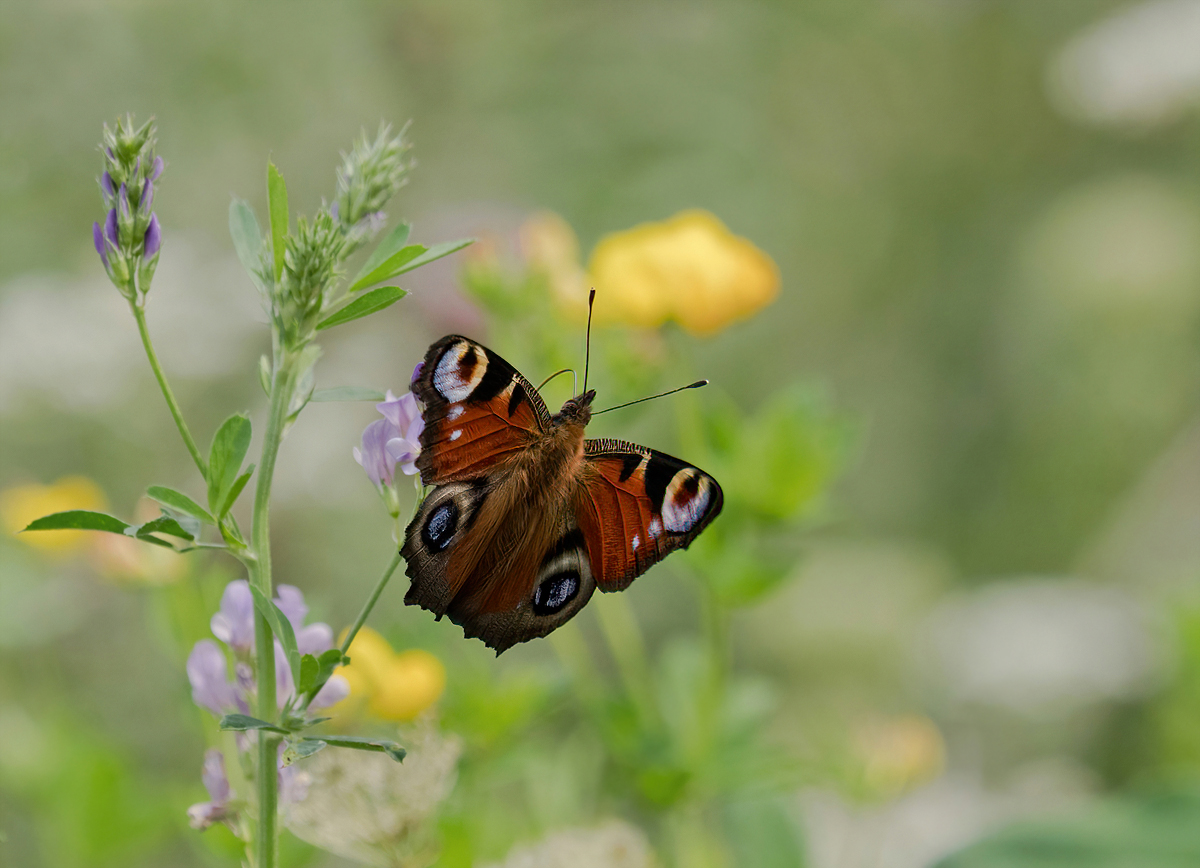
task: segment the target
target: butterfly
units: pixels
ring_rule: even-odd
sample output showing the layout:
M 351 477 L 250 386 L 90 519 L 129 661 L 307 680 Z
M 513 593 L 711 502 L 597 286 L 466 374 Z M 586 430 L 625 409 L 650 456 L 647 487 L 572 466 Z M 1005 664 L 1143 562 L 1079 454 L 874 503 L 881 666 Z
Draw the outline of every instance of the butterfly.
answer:
M 546 635 L 577 614 L 596 590 L 619 591 L 673 551 L 687 547 L 721 511 L 724 494 L 715 479 L 695 466 L 653 449 L 614 439 L 584 439 L 596 391 L 584 389 L 552 417 L 537 389 L 500 356 L 464 336 L 449 335 L 431 345 L 411 389 L 423 406 L 424 425 L 417 464 L 423 484 L 433 487 L 408 526 L 401 551 L 411 583 L 404 601 L 446 617 L 499 654 L 515 644 Z

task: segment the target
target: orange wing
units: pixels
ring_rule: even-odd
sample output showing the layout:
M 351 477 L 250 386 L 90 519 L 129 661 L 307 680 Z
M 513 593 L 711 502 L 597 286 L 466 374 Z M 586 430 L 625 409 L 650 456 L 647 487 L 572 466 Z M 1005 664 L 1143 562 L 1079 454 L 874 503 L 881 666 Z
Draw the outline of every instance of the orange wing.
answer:
M 421 374 L 410 388 L 424 406 L 425 427 L 420 439 L 422 450 L 416 462 L 424 485 L 441 485 L 449 482 L 478 479 L 510 460 L 548 426 L 550 416 L 538 392 L 509 364 L 474 341 L 452 334 L 433 344 L 427 352 Z
M 715 479 L 694 466 L 666 454 L 627 442 L 606 439 L 586 441 L 583 477 L 575 505 L 579 526 L 583 533 L 597 587 L 606 592 L 624 589 L 637 577 L 674 550 L 686 547 L 721 512 L 724 494 Z

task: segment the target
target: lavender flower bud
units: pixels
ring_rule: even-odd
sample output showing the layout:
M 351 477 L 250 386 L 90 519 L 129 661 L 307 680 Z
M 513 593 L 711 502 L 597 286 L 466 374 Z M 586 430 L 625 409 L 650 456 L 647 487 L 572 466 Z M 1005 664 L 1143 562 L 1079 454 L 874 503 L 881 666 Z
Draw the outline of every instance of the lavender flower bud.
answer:
M 152 212 L 149 224 L 146 230 L 144 238 L 144 256 L 148 258 L 155 256 L 159 251 L 161 243 L 161 232 L 156 214 Z
M 148 177 L 144 182 L 141 196 L 139 202 L 139 210 L 145 211 L 149 209 L 153 201 L 154 191 L 154 184 Z
M 100 184 L 103 196 L 106 204 L 111 204 L 115 194 L 111 174 L 106 170 L 101 177 Z
M 107 270 L 108 262 L 103 232 L 98 222 L 93 222 L 93 239 L 95 248 Z
M 164 169 L 164 162 L 162 156 L 157 156 L 153 163 L 150 175 L 150 181 L 157 181 Z
M 128 200 L 127 187 L 126 183 L 122 182 L 118 192 L 118 207 L 119 211 L 118 216 L 120 224 L 125 225 L 131 221 L 131 217 Z
M 107 215 L 104 229 L 106 238 L 114 247 L 118 247 L 118 233 L 117 228 L 118 226 L 117 213 L 115 208 L 109 210 Z

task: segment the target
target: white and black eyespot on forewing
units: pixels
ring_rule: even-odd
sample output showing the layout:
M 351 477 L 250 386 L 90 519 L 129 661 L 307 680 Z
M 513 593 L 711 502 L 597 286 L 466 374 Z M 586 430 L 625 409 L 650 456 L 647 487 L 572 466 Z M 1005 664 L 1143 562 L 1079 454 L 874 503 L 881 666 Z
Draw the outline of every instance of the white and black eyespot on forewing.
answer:
M 432 380 L 434 389 L 450 403 L 463 401 L 470 397 L 483 380 L 488 368 L 488 356 L 482 347 L 465 339 L 458 339 L 448 344 L 442 351 L 435 364 Z
M 413 580 L 405 599 L 406 603 L 419 605 L 441 615 L 450 604 L 451 594 L 445 575 L 451 548 L 469 529 L 486 495 L 486 488 L 478 481 L 438 486 L 425 500 L 407 529 L 401 553 L 407 560 L 406 574 Z
M 666 530 L 675 533 L 687 533 L 697 526 L 704 517 L 712 499 L 712 486 L 707 476 L 697 469 L 689 467 L 678 471 L 667 485 L 662 506 L 662 523 Z

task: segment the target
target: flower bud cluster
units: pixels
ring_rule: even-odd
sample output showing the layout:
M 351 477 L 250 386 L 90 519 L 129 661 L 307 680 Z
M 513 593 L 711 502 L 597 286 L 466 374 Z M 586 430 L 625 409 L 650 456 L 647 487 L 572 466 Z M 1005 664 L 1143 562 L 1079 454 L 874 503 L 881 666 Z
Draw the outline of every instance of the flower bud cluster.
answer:
M 346 256 L 377 234 L 386 223 L 385 205 L 407 181 L 407 174 L 415 164 L 409 155 L 411 146 L 404 138 L 407 125 L 393 137 L 390 124 L 381 124 L 374 141 L 368 139 L 365 130 L 349 154 L 342 153 L 342 165 L 337 171 L 337 191 L 331 211 L 339 222 L 347 242 Z
M 323 208 L 309 221 L 302 217 L 298 219 L 296 229 L 287 239 L 283 270 L 275 292 L 274 306 L 284 343 L 292 347 L 301 347 L 310 340 L 320 319 L 327 295 L 339 274 L 338 265 L 344 259 L 346 240 L 333 215 Z
M 161 244 L 161 229 L 156 215 L 152 210 L 156 184 L 164 168 L 163 159 L 155 154 L 156 131 L 153 119 L 135 129 L 131 115 L 117 121 L 114 129 L 105 124 L 101 146 L 105 169 L 98 181 L 102 197 L 107 211 L 103 225 L 98 222 L 93 224 L 94 245 L 110 278 L 125 297 L 132 301 L 148 291 L 158 260 Z

